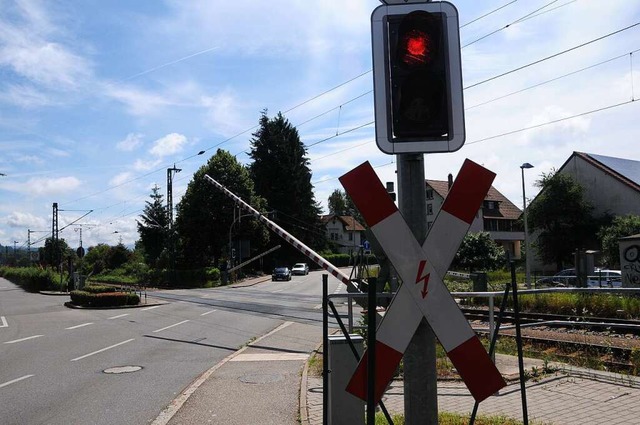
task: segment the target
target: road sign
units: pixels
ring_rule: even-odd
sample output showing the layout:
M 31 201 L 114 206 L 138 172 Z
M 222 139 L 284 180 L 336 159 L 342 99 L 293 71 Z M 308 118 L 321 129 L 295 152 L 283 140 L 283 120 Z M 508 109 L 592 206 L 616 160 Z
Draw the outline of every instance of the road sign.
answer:
M 363 248 L 368 251 L 371 249 L 370 242 L 366 240 L 363 243 Z
M 379 149 L 388 154 L 450 152 L 458 150 L 463 146 L 465 138 L 458 14 L 455 6 L 447 2 L 388 4 L 377 7 L 371 15 L 376 141 Z
M 376 402 L 380 400 L 423 316 L 427 319 L 434 332 L 475 399 L 481 401 L 506 385 L 502 377 L 442 281 L 449 265 L 492 183 L 495 174 L 468 160 L 464 164 L 431 229 L 423 246 L 419 244 L 369 164 L 365 163 L 340 178 L 342 184 L 383 248 L 404 282 L 386 313 L 377 332 L 376 357 L 383 360 L 376 364 Z M 366 362 L 368 357 L 366 352 L 346 390 L 363 399 L 366 397 Z

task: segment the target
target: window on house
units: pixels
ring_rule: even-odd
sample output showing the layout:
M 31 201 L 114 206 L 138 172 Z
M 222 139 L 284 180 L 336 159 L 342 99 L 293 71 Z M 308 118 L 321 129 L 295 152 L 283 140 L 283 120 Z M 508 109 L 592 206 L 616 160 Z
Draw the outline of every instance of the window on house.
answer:
M 353 241 L 353 233 L 349 233 L 348 235 L 348 239 L 349 241 Z
M 426 192 L 426 199 L 429 199 L 427 200 L 433 199 L 433 189 L 427 189 Z
M 493 210 L 496 209 L 496 202 L 494 201 L 487 201 L 487 207 L 489 210 Z
M 427 204 L 427 215 L 433 215 L 433 205 L 431 204 Z

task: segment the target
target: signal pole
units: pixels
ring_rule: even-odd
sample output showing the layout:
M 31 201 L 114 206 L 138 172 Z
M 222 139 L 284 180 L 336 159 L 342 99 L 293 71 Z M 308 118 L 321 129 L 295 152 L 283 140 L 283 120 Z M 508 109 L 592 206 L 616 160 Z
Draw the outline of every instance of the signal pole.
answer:
M 427 228 L 424 153 L 452 152 L 461 148 L 465 140 L 464 116 L 458 18 L 456 7 L 447 2 L 432 3 L 428 0 L 380 0 L 384 4 L 374 10 L 371 17 L 374 88 L 374 100 L 376 143 L 382 152 L 397 155 L 398 203 L 399 209 L 417 240 L 422 244 L 426 238 Z M 404 399 L 405 421 L 407 425 L 438 425 L 436 350 L 436 337 L 424 317 L 404 354 Z

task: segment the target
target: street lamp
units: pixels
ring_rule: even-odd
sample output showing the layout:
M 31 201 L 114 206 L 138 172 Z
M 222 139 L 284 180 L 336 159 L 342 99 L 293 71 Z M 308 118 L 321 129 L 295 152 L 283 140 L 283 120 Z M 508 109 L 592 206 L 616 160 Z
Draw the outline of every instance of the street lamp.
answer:
M 523 204 L 524 233 L 525 251 L 525 267 L 526 287 L 529 288 L 531 287 L 530 265 L 530 253 L 528 231 L 527 215 L 526 200 L 525 189 L 524 170 L 534 168 L 534 166 L 529 163 L 524 163 L 519 167 L 521 168 L 522 182 Z

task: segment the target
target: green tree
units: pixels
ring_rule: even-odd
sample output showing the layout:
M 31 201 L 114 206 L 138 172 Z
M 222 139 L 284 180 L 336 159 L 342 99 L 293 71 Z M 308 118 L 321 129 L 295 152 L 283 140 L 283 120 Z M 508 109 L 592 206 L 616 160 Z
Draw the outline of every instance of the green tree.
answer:
M 470 272 L 484 270 L 495 270 L 504 264 L 504 249 L 493 241 L 488 232 L 478 232 L 476 233 L 468 233 L 463 240 L 453 262 L 454 267 L 468 270 Z
M 547 174 L 542 174 L 540 179 L 536 182 L 536 186 L 540 188 L 541 192 L 527 208 L 528 220 L 529 227 L 538 234 L 536 242 L 532 244 L 536 249 L 539 257 L 546 263 L 556 264 L 557 270 L 561 270 L 566 263 L 572 263 L 573 252 L 577 249 L 593 247 L 598 224 L 591 215 L 593 207 L 584 197 L 584 189 L 570 175 L 559 173 L 553 170 Z
M 602 227 L 598 233 L 598 236 L 601 242 L 603 256 L 602 257 L 603 262 L 612 268 L 619 268 L 620 264 L 619 251 L 619 238 L 633 235 L 640 234 L 640 216 L 634 215 L 628 215 L 624 216 L 619 216 L 614 218 L 611 225 Z
M 82 266 L 83 274 L 90 274 L 94 275 L 102 272 L 108 268 L 108 258 L 110 250 L 110 246 L 106 244 L 102 243 L 95 246 L 89 247 L 86 254 L 83 259 Z
M 114 270 L 121 267 L 128 262 L 132 254 L 130 250 L 120 243 L 115 246 L 110 248 L 107 255 L 106 262 L 106 267 L 110 270 Z
M 168 217 L 162 194 L 161 195 L 157 185 L 153 187 L 150 197 L 152 201 L 147 201 L 143 212 L 140 216 L 141 220 L 137 222 L 137 227 L 140 238 L 137 245 L 143 249 L 145 263 L 155 268 L 163 266 L 159 262 L 162 252 L 167 248 L 168 234 Z
M 64 239 L 58 239 L 58 243 L 56 244 L 53 238 L 49 237 L 45 239 L 45 243 L 43 248 L 39 248 L 39 254 L 42 264 L 55 268 L 64 262 L 67 257 L 71 255 L 74 256 L 75 254 L 69 247 Z
M 339 189 L 335 189 L 328 198 L 328 208 L 330 214 L 342 215 L 346 215 L 347 209 L 347 198 L 346 193 Z
M 250 156 L 253 161 L 249 168 L 258 195 L 267 200 L 269 210 L 276 210 L 276 221 L 290 233 L 314 249 L 320 250 L 327 246 L 325 231 L 320 218 L 321 209 L 315 199 L 311 179 L 311 172 L 305 148 L 296 129 L 280 113 L 270 120 L 264 111 L 259 119 L 259 129 L 252 135 Z M 287 261 L 292 261 L 298 254 L 287 248 Z
M 265 212 L 265 201 L 254 193 L 254 184 L 246 167 L 239 163 L 235 157 L 226 151 L 220 149 L 195 174 L 177 208 L 175 227 L 179 239 L 178 252 L 179 266 L 186 268 L 195 268 L 208 266 L 228 255 L 230 229 L 234 219 L 234 209 L 237 210 L 232 200 L 209 183 L 205 175 L 210 176 L 259 211 Z M 268 231 L 265 226 L 247 217 L 242 219 L 242 226 L 235 225 L 239 232 L 234 235 L 252 240 L 252 250 L 262 249 L 267 244 L 269 237 Z

